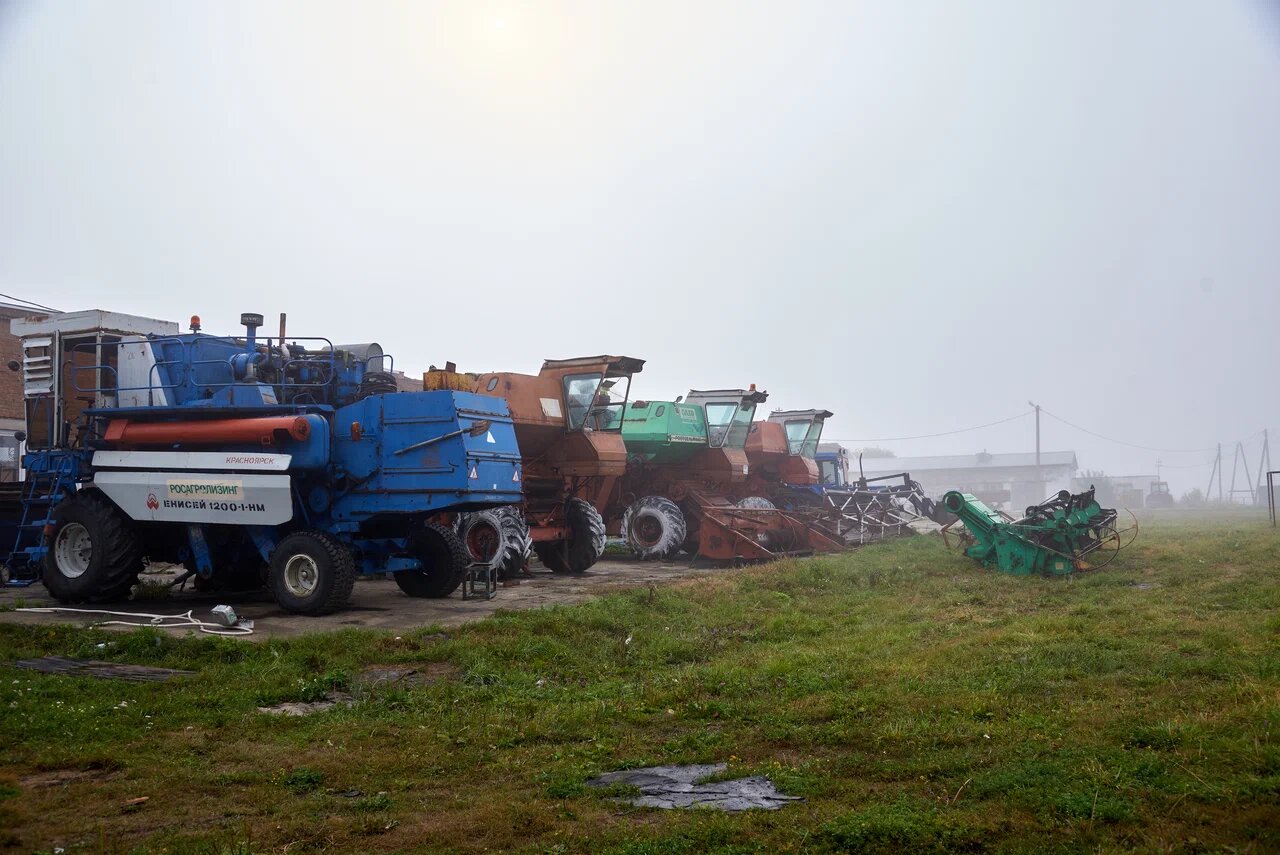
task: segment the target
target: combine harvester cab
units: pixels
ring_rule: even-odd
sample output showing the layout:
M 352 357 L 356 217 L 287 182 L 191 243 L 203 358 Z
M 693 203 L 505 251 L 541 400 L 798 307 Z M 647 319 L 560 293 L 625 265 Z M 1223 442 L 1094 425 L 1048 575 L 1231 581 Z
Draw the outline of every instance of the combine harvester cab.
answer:
M 873 479 L 850 479 L 847 450 L 835 443 L 820 443 L 824 424 L 833 414 L 825 410 L 774 411 L 767 420 L 754 423 L 746 448 L 753 476 L 744 489 L 806 520 L 814 527 L 849 546 L 906 534 L 921 528 L 933 529 L 934 504 L 924 493 L 923 488 L 905 472 Z
M 797 487 L 806 492 L 819 485 L 820 480 L 817 459 L 818 448 L 825 421 L 833 415 L 830 411 L 822 410 L 773 411 L 767 420 L 754 422 L 745 447 L 751 473 L 746 490 L 774 503 L 789 506 L 791 489 Z
M 683 401 L 639 401 L 629 406 L 622 431 L 632 463 L 618 503 L 621 516 L 619 530 L 634 553 L 643 558 L 666 558 L 680 550 L 715 560 L 763 560 L 842 548 L 840 543 L 757 495 L 735 501 L 752 477 L 746 448 L 756 408 L 768 395 L 753 388 L 744 390 L 691 391 Z
M 8 561 L 16 572 L 42 577 L 51 594 L 64 603 L 122 598 L 134 584 L 143 561 L 183 564 L 198 586 L 209 590 L 268 585 L 282 609 L 308 615 L 331 613 L 347 603 L 356 575 L 391 572 L 403 591 L 414 597 L 446 597 L 464 582 L 475 585 L 474 566 L 450 524 L 456 512 L 505 505 L 519 499 L 519 453 L 506 404 L 491 397 L 452 392 L 399 392 L 378 345 L 337 345 L 320 338 L 285 338 L 283 318 L 279 340 L 257 338 L 261 315 L 243 314 L 244 337 L 203 335 L 194 317 L 190 334 L 178 334 L 177 324 L 103 312 L 79 312 L 13 321 L 13 332 L 22 339 L 27 425 L 22 528 Z
M 622 436 L 623 417 L 632 376 L 643 369 L 644 359 L 605 355 L 544 362 L 538 375 L 512 373 L 460 374 L 451 367 L 429 371 L 424 379 L 425 388 L 467 388 L 481 394 L 506 398 L 523 457 L 523 506 L 505 509 L 501 517 L 506 529 L 500 546 L 503 571 L 509 575 L 523 568 L 531 550 L 554 573 L 580 574 L 594 564 L 603 553 L 607 541 L 603 513 L 628 463 Z

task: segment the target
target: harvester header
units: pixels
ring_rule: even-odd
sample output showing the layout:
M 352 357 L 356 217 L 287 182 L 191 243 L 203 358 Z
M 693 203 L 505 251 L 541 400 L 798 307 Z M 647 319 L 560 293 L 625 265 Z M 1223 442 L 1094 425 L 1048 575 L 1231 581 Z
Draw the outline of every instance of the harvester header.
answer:
M 1137 535 L 1137 522 L 1120 528 L 1118 511 L 1099 506 L 1092 487 L 1083 493 L 1073 494 L 1064 490 L 1036 505 L 1028 507 L 1024 516 L 1018 519 L 991 508 L 971 494 L 951 490 L 943 498 L 944 508 L 957 517 L 967 531 L 963 544 L 965 554 L 986 566 L 1017 575 L 1065 575 L 1078 570 L 1097 569 L 1109 563 L 1121 549 L 1129 545 Z M 945 539 L 953 523 L 943 528 Z

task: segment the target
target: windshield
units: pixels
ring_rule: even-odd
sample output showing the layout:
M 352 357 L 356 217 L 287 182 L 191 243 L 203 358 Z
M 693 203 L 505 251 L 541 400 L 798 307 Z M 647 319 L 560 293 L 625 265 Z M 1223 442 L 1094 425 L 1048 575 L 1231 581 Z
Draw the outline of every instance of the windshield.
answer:
M 797 455 L 810 458 L 815 458 L 823 426 L 823 419 L 814 419 L 799 421 L 787 421 L 785 427 L 788 444 L 788 454 L 793 456 Z
M 716 448 L 722 447 L 737 448 L 744 448 L 756 407 L 755 403 L 741 403 L 718 402 L 705 404 L 708 433 L 708 446 Z
M 612 375 L 606 377 L 601 384 L 587 415 L 586 424 L 589 429 L 601 431 L 621 431 L 624 411 L 628 397 L 630 377 Z
M 623 413 L 629 389 L 630 376 L 606 376 L 595 373 L 566 376 L 564 380 L 566 406 L 567 430 L 572 431 L 585 427 L 592 430 L 611 431 L 621 431 Z
M 581 428 L 596 396 L 597 391 L 603 378 L 602 374 L 567 375 L 564 380 L 567 426 L 570 432 Z

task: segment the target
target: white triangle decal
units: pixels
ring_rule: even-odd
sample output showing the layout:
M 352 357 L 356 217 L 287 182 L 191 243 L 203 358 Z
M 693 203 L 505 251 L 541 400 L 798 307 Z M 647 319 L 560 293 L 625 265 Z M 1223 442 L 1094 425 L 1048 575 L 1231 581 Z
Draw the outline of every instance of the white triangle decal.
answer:
M 469 476 L 470 479 L 478 479 L 478 473 L 477 468 L 474 464 L 470 469 Z
M 517 468 L 513 470 L 513 474 L 512 481 L 515 482 L 520 482 L 520 476 L 519 469 Z
M 496 442 L 490 430 L 486 435 L 486 442 L 490 444 L 495 444 Z

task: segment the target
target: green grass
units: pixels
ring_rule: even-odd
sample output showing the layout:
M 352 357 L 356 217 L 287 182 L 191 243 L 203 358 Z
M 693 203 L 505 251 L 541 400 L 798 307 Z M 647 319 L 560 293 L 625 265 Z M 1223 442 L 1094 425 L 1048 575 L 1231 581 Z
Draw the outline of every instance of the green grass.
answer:
M 195 670 L 199 675 L 166 684 L 136 684 L 36 674 L 0 665 L 0 847 L 32 850 L 230 852 L 384 851 L 677 853 L 1169 850 L 1259 852 L 1280 850 L 1280 538 L 1260 521 L 1155 524 L 1109 568 L 1064 579 L 1009 577 L 986 571 L 923 537 L 839 556 L 782 564 L 535 612 L 504 613 L 462 629 L 399 634 L 352 631 L 260 642 L 0 624 L 2 659 L 55 653 Z M 661 812 L 626 808 L 583 785 L 594 773 L 642 764 L 728 761 L 731 774 L 767 774 L 802 801 L 772 813 Z M 352 693 L 356 703 L 303 718 L 262 716 L 259 705 L 321 697 L 333 689 Z M 437 678 L 411 687 L 363 687 L 363 668 L 406 662 Z M 123 802 L 141 795 L 150 801 L 128 811 Z

